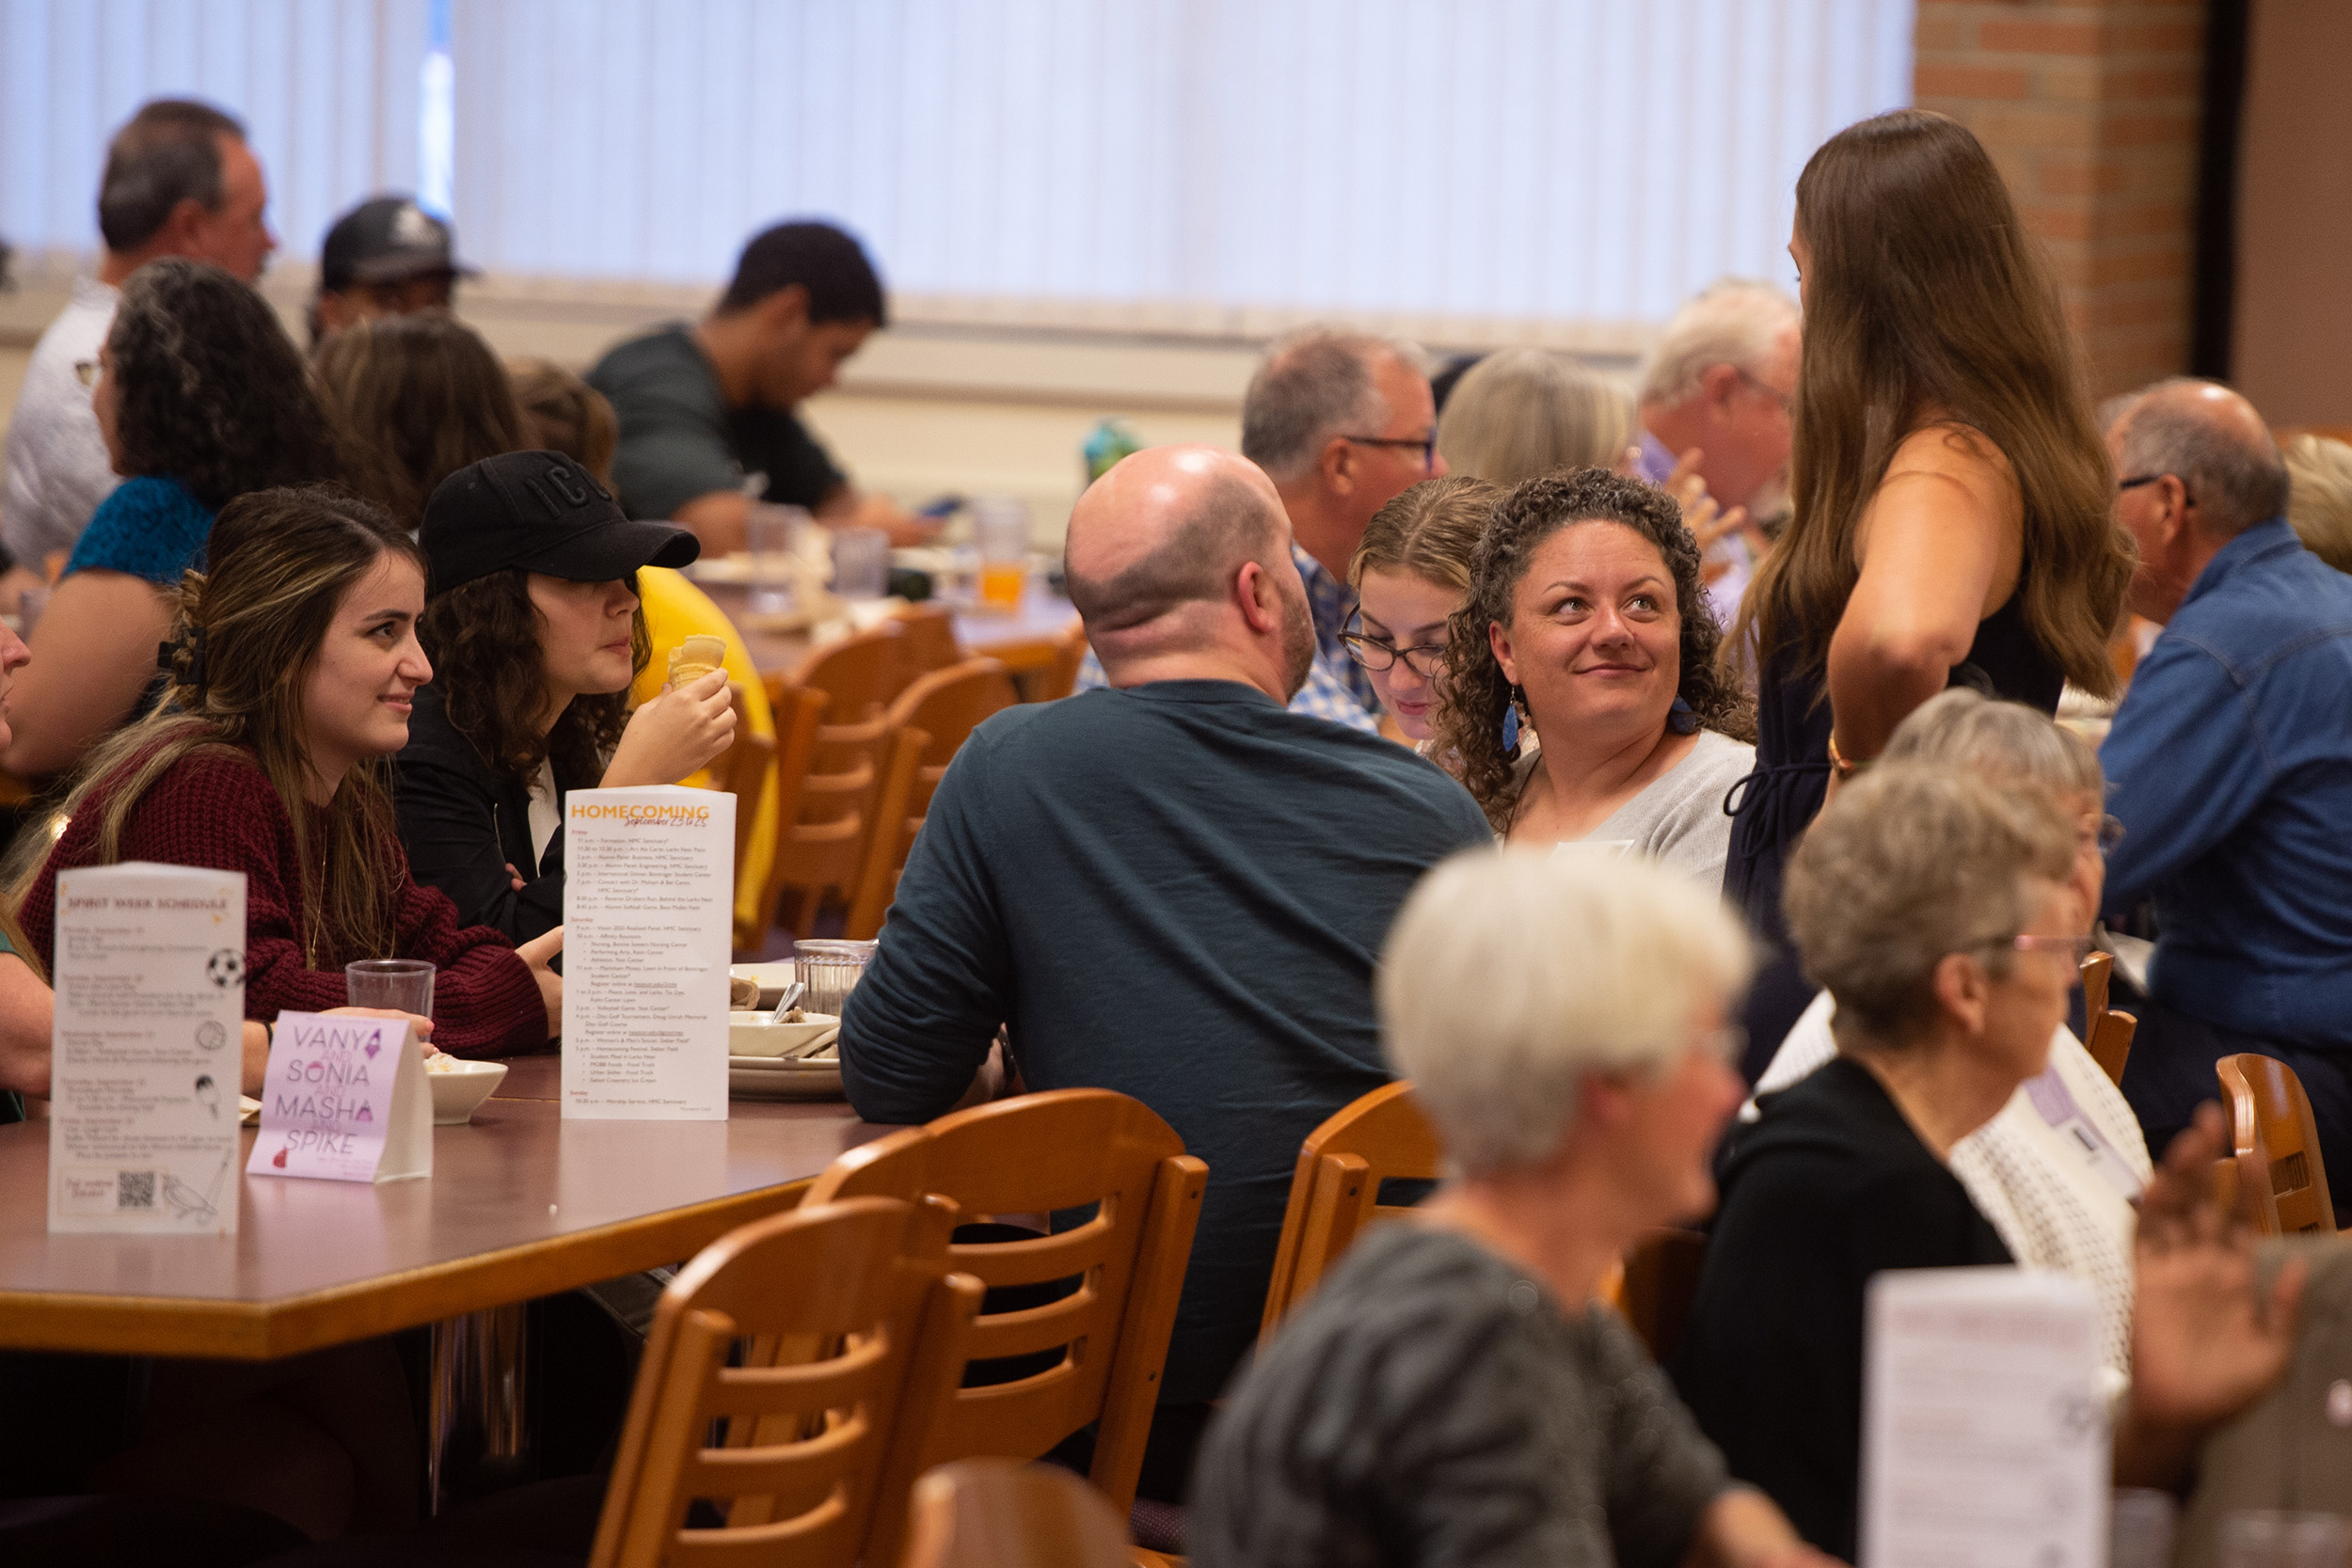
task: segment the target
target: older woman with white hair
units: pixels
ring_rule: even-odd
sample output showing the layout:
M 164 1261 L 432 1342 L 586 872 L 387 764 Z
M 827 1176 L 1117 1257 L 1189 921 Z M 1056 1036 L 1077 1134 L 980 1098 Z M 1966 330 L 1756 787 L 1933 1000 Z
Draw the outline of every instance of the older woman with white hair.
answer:
M 1560 859 L 1510 849 L 1460 856 L 1432 872 L 1406 904 L 1387 942 L 1377 990 L 1387 1050 L 1439 1132 L 1454 1176 L 1405 1223 L 1375 1230 L 1349 1251 L 1232 1391 L 1196 1467 L 1190 1547 L 1202 1568 L 1288 1568 L 1337 1562 L 1795 1565 L 1820 1563 L 1769 1500 L 1735 1483 L 1630 1332 L 1596 1296 L 1605 1274 L 1645 1228 L 1703 1214 L 1714 1201 L 1708 1156 L 1741 1095 L 1724 1017 L 1749 972 L 1745 940 L 1718 899 L 1672 872 L 1635 860 Z
M 1857 1538 L 1865 1298 L 1868 1280 L 1883 1270 L 2009 1264 L 2013 1257 L 1949 1165 L 1956 1146 L 1990 1122 L 2046 1064 L 2086 942 L 2074 892 L 2075 824 L 2048 791 L 1915 761 L 1883 766 L 1841 791 L 1810 828 L 1789 864 L 1786 907 L 1806 970 L 1835 999 L 1836 1058 L 1763 1104 L 1760 1121 L 1736 1135 L 1719 1170 L 1724 1197 L 1674 1367 L 1675 1384 L 1736 1475 L 1769 1493 L 1811 1543 L 1850 1559 Z M 2115 1422 L 2115 1478 L 2123 1484 L 2170 1486 L 2180 1480 L 2203 1432 L 2249 1403 L 2286 1365 L 2304 1269 L 2290 1263 L 2267 1295 L 2256 1290 L 2249 1240 L 2213 1206 L 2210 1168 L 2221 1147 L 2219 1115 L 2209 1105 L 2146 1189 L 2137 1236 L 2132 1395 Z
M 2146 1144 L 2129 1104 L 2070 1029 L 2061 1022 L 2050 1037 L 2048 1065 L 2019 1086 L 1990 1122 L 1952 1145 L 1948 1166 L 2017 1261 L 2073 1275 L 2092 1286 L 2100 1300 L 2107 1364 L 2118 1386 L 2129 1377 L 2135 1215 L 2132 1206 L 2153 1174 Z M 2074 828 L 2074 858 L 2066 884 L 2075 898 L 2074 934 L 2089 934 L 2101 906 L 2105 846 L 2121 828 L 2104 812 L 2104 781 L 2095 752 L 2082 738 L 2026 705 L 1994 700 L 1957 687 L 1922 704 L 1897 727 L 1881 761 L 1910 761 L 1977 775 L 1997 785 L 2037 787 L 2053 793 Z M 1756 1085 L 1758 1100 L 1791 1086 L 1836 1057 L 1835 999 L 1823 990 L 1802 1016 Z M 1753 1102 L 1741 1120 L 1759 1115 Z

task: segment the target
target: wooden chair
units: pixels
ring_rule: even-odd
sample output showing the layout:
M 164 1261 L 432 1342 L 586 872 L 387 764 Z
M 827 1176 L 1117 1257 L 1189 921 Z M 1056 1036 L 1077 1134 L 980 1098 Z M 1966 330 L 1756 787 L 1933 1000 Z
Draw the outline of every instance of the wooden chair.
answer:
M 872 940 L 879 934 L 921 818 L 910 819 L 910 808 L 930 736 L 924 731 L 909 727 L 894 733 L 876 799 L 876 830 L 868 838 L 867 850 L 844 924 L 844 937 L 850 940 Z
M 817 736 L 829 700 L 823 693 L 792 686 L 787 679 L 772 678 L 767 684 L 775 732 L 776 761 L 774 799 L 768 804 L 777 825 L 773 850 L 753 924 L 739 927 L 735 936 L 738 950 L 757 953 L 773 924 L 801 817 L 801 805 L 816 751 Z
M 1052 701 L 1073 694 L 1089 644 L 1082 621 L 1073 619 L 1069 627 L 1056 639 L 1054 659 L 1039 691 L 1039 701 Z
M 1050 1465 L 1025 1465 L 1004 1458 L 975 1458 L 943 1465 L 921 1477 L 914 1490 L 908 1547 L 899 1568 L 1125 1568 L 1132 1561 L 1121 1523 L 1099 1493 L 1072 1472 Z
M 2233 1147 L 2237 1156 L 2241 1183 L 2267 1164 L 2267 1183 L 2257 1183 L 2254 1205 L 2257 1227 L 2263 1234 L 2335 1234 L 2337 1227 L 2311 1106 L 2296 1074 L 2280 1061 L 2253 1053 L 2219 1057 L 2216 1069 L 2230 1117 Z
M 954 1392 L 984 1289 L 977 1280 L 949 1272 L 946 1246 L 952 1206 L 867 1198 L 799 1209 L 739 1227 L 703 1251 L 672 1282 L 657 1306 L 592 1551 L 589 1568 L 847 1568 L 853 1562 L 896 1560 L 911 1476 L 900 1462 Z M 790 1365 L 726 1365 L 739 1339 L 796 1336 L 834 1353 Z M 688 1507 L 697 1498 L 726 1504 L 723 1527 L 687 1528 Z
M 1261 1328 L 1261 1344 L 1270 1339 L 1283 1316 L 1311 1294 L 1323 1275 L 1371 1220 L 1407 1212 L 1404 1208 L 1377 1204 L 1380 1183 L 1389 1179 L 1436 1179 L 1442 1151 L 1408 1082 L 1399 1081 L 1371 1091 L 1326 1120 L 1304 1140 L 1295 1172 Z
M 1138 1101 L 1104 1089 L 1070 1089 L 1017 1097 L 971 1108 L 849 1150 L 816 1179 L 806 1202 L 866 1196 L 946 1197 L 967 1217 L 1046 1212 L 1100 1204 L 1096 1216 L 1074 1228 L 1031 1240 L 950 1245 L 950 1263 L 993 1288 L 1031 1286 L 1080 1276 L 1081 1288 L 1043 1306 L 982 1315 L 972 1329 L 971 1355 L 981 1360 L 1062 1352 L 1054 1365 L 1013 1381 L 959 1389 L 934 1424 L 913 1474 L 948 1461 L 984 1455 L 1034 1460 L 1089 1422 L 1100 1422 L 1090 1477 L 1122 1520 L 1130 1513 L 1208 1171 L 1169 1127 Z
M 2107 1008 L 2114 958 L 2112 955 L 2095 951 L 2083 960 L 2080 981 L 2085 998 L 2086 1030 L 2083 1044 L 2107 1077 L 2120 1087 L 2137 1024 L 2134 1015 Z
M 1663 1365 L 1677 1346 L 1695 1296 L 1706 1243 L 1703 1233 L 1676 1227 L 1661 1227 L 1646 1232 L 1625 1259 L 1618 1305 L 1624 1316 L 1650 1352 L 1652 1359 Z
M 890 741 L 860 873 L 852 889 L 845 933 L 853 940 L 867 940 L 879 931 L 908 853 L 927 814 L 930 801 L 954 755 L 981 720 L 1020 701 L 1003 664 L 992 658 L 977 658 L 917 678 L 891 705 L 889 713 L 895 737 L 920 736 L 923 744 L 909 763 L 904 738 Z M 892 769 L 911 766 L 914 773 L 894 791 Z
M 901 630 L 894 622 L 813 652 L 788 680 L 777 683 L 824 693 L 828 700 L 790 833 L 779 835 L 776 882 L 799 894 L 786 922 L 796 936 L 810 935 L 824 896 L 837 889 L 845 897 L 852 889 L 862 863 L 881 752 L 891 728 L 885 705 L 896 686 L 903 654 Z
M 931 602 L 909 606 L 895 618 L 904 637 L 898 686 L 891 694 L 894 699 L 910 684 L 929 673 L 952 667 L 966 659 L 956 636 L 953 614 L 947 606 Z

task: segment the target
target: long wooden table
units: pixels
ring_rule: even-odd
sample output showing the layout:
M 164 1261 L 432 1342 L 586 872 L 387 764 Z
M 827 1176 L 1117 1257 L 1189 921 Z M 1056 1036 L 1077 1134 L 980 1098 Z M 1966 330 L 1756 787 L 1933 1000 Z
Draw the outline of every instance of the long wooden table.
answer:
M 1055 594 L 1033 575 L 1017 608 L 1009 612 L 987 612 L 964 608 L 954 614 L 954 627 L 959 644 L 968 656 L 997 657 L 1015 676 L 1047 669 L 1054 661 L 1057 641 L 1077 617 L 1068 598 Z M 771 632 L 755 629 L 748 613 L 748 589 L 742 585 L 703 582 L 697 584 L 735 623 L 762 675 L 791 672 L 816 645 L 805 631 Z
M 437 1128 L 432 1178 L 374 1185 L 283 1179 L 245 1178 L 240 1230 L 234 1238 L 50 1236 L 45 1229 L 49 1128 L 39 1122 L 0 1128 L 0 1347 L 239 1360 L 274 1358 L 503 1306 L 684 1259 L 739 1224 L 796 1205 L 808 1181 L 841 1152 L 889 1130 L 861 1122 L 844 1101 L 733 1102 L 727 1122 L 562 1121 L 556 1056 L 522 1057 L 469 1126 Z

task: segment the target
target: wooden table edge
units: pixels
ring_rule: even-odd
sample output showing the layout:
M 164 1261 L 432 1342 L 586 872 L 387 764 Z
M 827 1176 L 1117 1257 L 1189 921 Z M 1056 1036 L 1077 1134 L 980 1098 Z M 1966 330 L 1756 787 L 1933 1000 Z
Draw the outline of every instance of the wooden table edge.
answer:
M 633 1271 L 683 1260 L 730 1229 L 799 1205 L 812 1180 L 803 1179 L 644 1216 L 264 1303 L 82 1292 L 0 1291 L 0 1345 L 18 1350 L 252 1360 L 271 1360 L 568 1290 Z

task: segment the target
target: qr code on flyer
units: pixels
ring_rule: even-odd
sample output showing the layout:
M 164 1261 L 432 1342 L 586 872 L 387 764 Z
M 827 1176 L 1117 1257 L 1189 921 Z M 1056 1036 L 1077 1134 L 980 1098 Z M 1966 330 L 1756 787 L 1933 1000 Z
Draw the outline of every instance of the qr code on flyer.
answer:
M 156 1174 L 153 1170 L 138 1171 L 124 1171 L 118 1172 L 117 1208 L 120 1210 L 151 1210 L 155 1207 Z

